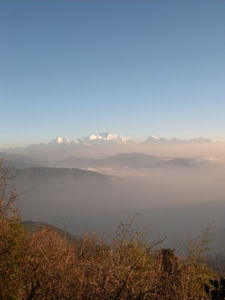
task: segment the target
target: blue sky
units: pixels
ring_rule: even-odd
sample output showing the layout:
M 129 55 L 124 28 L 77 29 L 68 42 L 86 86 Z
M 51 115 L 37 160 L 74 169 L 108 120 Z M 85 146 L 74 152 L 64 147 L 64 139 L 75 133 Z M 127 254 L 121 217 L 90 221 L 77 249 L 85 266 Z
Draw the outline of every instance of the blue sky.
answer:
M 57 136 L 75 138 L 97 132 L 109 131 L 137 138 L 143 138 L 152 134 L 169 137 L 175 136 L 187 138 L 200 136 L 225 139 L 225 0 L 179 0 L 175 1 L 165 0 L 134 1 L 130 0 L 74 1 L 70 0 L 60 1 L 21 1 L 2 0 L 0 4 L 0 138 L 0 145 L 23 144 L 46 141 Z

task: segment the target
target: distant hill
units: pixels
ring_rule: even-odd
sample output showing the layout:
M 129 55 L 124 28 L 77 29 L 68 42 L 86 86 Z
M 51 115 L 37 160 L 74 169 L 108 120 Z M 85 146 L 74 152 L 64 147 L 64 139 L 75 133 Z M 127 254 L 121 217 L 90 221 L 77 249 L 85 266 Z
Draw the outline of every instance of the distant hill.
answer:
M 30 157 L 22 154 L 12 153 L 1 152 L 0 155 L 0 160 L 3 160 L 7 168 L 12 168 L 23 169 L 33 167 L 40 165 L 40 163 L 39 163 Z
M 118 167 L 139 168 L 146 168 L 160 166 L 162 165 L 162 160 L 159 158 L 149 155 L 142 153 L 120 153 L 113 156 L 107 157 L 107 158 L 95 161 L 94 164 L 95 166 L 106 167 Z
M 92 177 L 97 175 L 93 173 L 86 173 L 83 171 L 78 169 L 113 168 L 127 168 L 132 169 L 155 168 L 187 168 L 201 166 L 211 163 L 209 160 L 202 158 L 184 158 L 180 157 L 170 158 L 158 157 L 143 153 L 137 152 L 131 153 L 120 153 L 100 159 L 73 156 L 62 159 L 52 160 L 47 159 L 47 160 L 38 161 L 28 155 L 8 153 L 0 153 L 0 158 L 4 160 L 7 167 L 13 169 L 31 169 L 28 171 L 23 171 L 23 173 L 30 173 L 30 176 L 39 176 L 41 171 L 41 176 L 65 176 L 80 177 L 92 175 Z M 71 169 L 75 169 L 72 172 Z
M 60 235 L 65 238 L 69 241 L 75 243 L 79 243 L 80 241 L 81 240 L 75 237 L 71 234 L 66 231 L 67 230 L 60 229 L 56 227 L 45 222 L 23 221 L 22 224 L 28 231 L 32 233 L 35 232 L 39 231 L 42 228 L 47 228 L 52 230 L 56 232 Z
M 52 162 L 50 163 L 52 166 L 68 168 L 88 168 L 94 165 L 96 161 L 96 159 L 80 157 L 73 156 L 61 160 Z
M 56 221 L 66 223 L 67 227 L 74 232 L 81 232 L 80 228 L 84 224 L 79 224 L 83 214 L 87 214 L 93 206 L 98 211 L 103 210 L 103 199 L 106 206 L 110 204 L 115 185 L 119 182 L 118 178 L 91 171 L 75 168 L 71 169 L 61 168 L 36 167 L 24 169 L 9 169 L 9 173 L 13 179 L 17 190 L 18 198 L 17 205 L 22 212 L 22 216 L 24 220 L 38 220 L 52 224 Z M 30 224 L 36 228 L 42 224 Z M 75 222 L 75 226 L 70 225 Z
M 68 168 L 78 166 L 82 168 L 95 168 L 99 167 L 110 168 L 128 168 L 132 169 L 155 168 L 187 168 L 201 166 L 205 165 L 210 163 L 210 161 L 206 159 L 198 158 L 184 158 L 180 157 L 172 158 L 165 158 L 157 157 L 150 155 L 142 153 L 118 153 L 118 154 L 101 159 L 91 159 L 87 158 L 71 157 L 54 163 L 59 167 L 63 166 Z
M 11 174 L 15 175 L 15 178 L 23 176 L 23 177 L 27 177 L 35 179 L 42 178 L 42 179 L 51 177 L 52 178 L 61 178 L 59 177 L 74 179 L 95 179 L 106 180 L 112 178 L 111 176 L 108 176 L 97 172 L 85 170 L 77 168 L 60 168 L 40 167 L 31 167 L 33 168 L 21 169 L 9 169 L 11 173 Z

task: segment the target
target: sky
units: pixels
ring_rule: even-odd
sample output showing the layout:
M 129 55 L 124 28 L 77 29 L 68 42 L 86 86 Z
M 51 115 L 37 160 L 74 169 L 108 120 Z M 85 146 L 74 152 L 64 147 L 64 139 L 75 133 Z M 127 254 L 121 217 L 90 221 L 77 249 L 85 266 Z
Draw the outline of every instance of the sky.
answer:
M 225 139 L 225 0 L 150 0 L 133 0 L 71 1 L 44 0 L 22 1 L 1 0 L 0 8 L 0 146 L 28 144 L 35 142 L 45 142 L 59 136 L 74 138 L 85 136 L 94 133 L 109 131 L 135 138 L 145 138 L 153 134 L 158 136 L 191 138 L 200 136 L 215 139 Z

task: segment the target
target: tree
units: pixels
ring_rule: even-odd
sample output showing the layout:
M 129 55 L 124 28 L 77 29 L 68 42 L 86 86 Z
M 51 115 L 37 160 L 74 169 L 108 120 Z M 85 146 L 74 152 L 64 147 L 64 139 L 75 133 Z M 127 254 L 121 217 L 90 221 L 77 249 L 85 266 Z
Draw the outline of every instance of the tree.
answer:
M 0 165 L 0 299 L 19 299 L 17 298 L 21 285 L 20 287 L 21 280 L 23 260 L 23 248 L 25 231 L 21 224 L 21 220 L 18 211 L 15 206 L 15 202 L 17 198 L 16 190 L 10 182 L 10 178 L 8 173 L 2 162 Z

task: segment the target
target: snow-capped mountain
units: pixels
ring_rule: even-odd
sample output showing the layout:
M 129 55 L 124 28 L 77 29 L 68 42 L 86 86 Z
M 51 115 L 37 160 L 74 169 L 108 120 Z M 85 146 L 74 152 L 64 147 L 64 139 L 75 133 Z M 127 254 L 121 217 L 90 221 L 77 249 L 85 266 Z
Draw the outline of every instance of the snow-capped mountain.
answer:
M 70 144 L 71 143 L 70 139 L 67 138 L 57 137 L 51 141 L 49 142 L 52 144 Z
M 125 136 L 117 135 L 119 134 L 104 132 L 106 133 L 102 133 L 92 134 L 88 136 L 80 138 L 73 140 L 71 140 L 67 138 L 58 137 L 51 141 L 49 144 L 72 144 L 88 145 L 95 144 L 127 144 L 135 141 Z
M 78 145 L 82 146 L 99 145 L 116 144 L 120 145 L 125 144 L 139 143 L 136 141 L 128 137 L 120 135 L 113 133 L 106 132 L 102 133 L 97 133 L 89 135 L 89 136 L 78 138 L 74 140 L 66 138 L 61 137 L 57 137 L 53 140 L 48 143 L 49 146 L 57 145 L 66 146 L 74 146 Z M 210 143 L 210 140 L 205 138 L 197 138 L 191 139 L 175 138 L 177 137 L 171 138 L 160 137 L 152 135 L 149 137 L 144 141 L 141 143 L 148 144 L 186 144 L 190 143 L 191 144 L 195 144 Z
M 152 135 L 143 142 L 146 144 L 165 144 L 170 143 L 174 144 L 185 143 L 196 143 L 194 144 L 203 143 L 209 143 L 212 142 L 208 139 L 204 138 L 184 139 L 180 138 L 173 138 L 169 139 L 169 138 L 160 137 Z
M 131 142 L 133 141 L 129 138 L 125 136 L 117 135 L 119 134 L 105 132 L 105 133 L 92 134 L 86 137 L 80 138 L 74 141 L 75 143 L 88 144 L 110 143 L 121 144 L 126 144 Z

